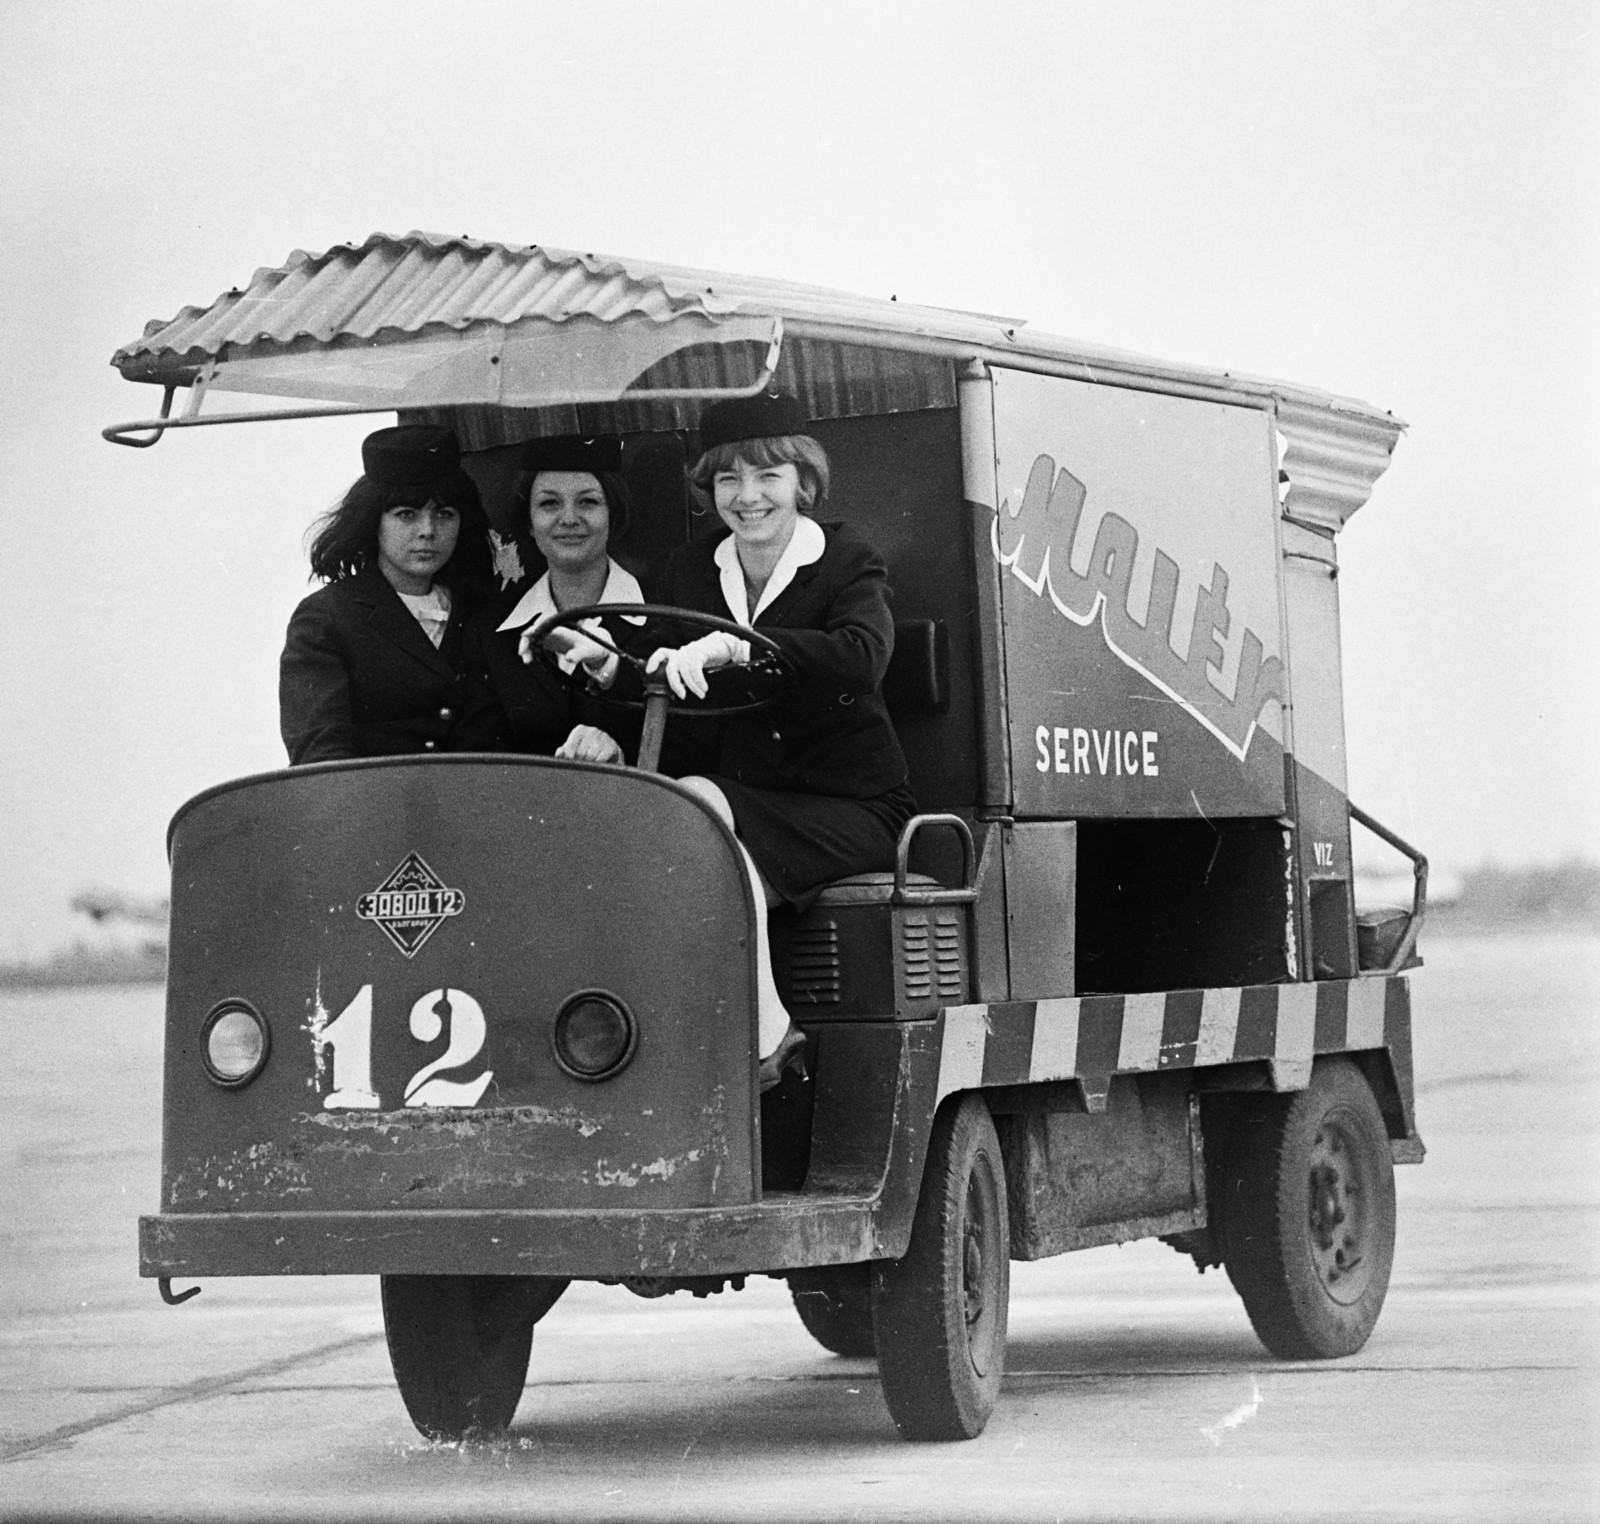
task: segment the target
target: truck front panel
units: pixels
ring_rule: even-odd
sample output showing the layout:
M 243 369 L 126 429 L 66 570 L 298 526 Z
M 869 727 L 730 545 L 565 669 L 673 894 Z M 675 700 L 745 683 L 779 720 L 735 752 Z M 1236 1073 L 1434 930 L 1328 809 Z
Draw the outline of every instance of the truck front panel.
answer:
M 174 890 L 167 1018 L 162 1197 L 164 1213 L 714 1206 L 755 1200 L 752 960 L 748 886 L 731 835 L 701 803 L 654 775 L 527 758 L 437 759 L 320 766 L 267 776 L 205 794 L 177 816 L 171 838 Z M 242 1085 L 218 1084 L 202 1051 L 209 1018 L 230 1009 L 256 1013 L 271 1043 L 262 1069 Z

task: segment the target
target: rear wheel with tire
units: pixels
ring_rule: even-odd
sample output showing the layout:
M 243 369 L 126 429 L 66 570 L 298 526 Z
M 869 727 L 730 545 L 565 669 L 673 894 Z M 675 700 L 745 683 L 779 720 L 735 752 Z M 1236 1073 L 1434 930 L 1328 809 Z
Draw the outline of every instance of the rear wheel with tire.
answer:
M 1384 1121 L 1363 1074 L 1345 1059 L 1318 1063 L 1308 1089 L 1277 1101 L 1241 1125 L 1228 1154 L 1221 1208 L 1224 1263 L 1259 1338 L 1273 1354 L 1286 1359 L 1331 1358 L 1353 1354 L 1364 1346 L 1383 1307 L 1393 1259 L 1396 1216 L 1392 1160 Z
M 553 1306 L 568 1284 L 565 1280 L 542 1277 L 484 1276 L 382 1276 L 381 1297 L 390 1359 L 403 1401 L 416 1428 L 428 1439 L 445 1440 L 492 1436 L 509 1428 L 525 1384 L 534 1324 Z
M 1005 1179 L 997 1133 L 982 1097 L 969 1094 L 947 1104 L 935 1118 L 909 1248 L 902 1260 L 873 1262 L 872 1308 L 880 1373 L 887 1405 L 902 1436 L 911 1440 L 971 1439 L 983 1431 L 999 1395 L 1006 1346 L 1010 1248 Z
M 825 1266 L 792 1272 L 788 1277 L 792 1299 L 805 1329 L 827 1350 L 845 1357 L 872 1358 L 876 1352 L 872 1312 L 872 1266 L 868 1263 L 839 1266 Z

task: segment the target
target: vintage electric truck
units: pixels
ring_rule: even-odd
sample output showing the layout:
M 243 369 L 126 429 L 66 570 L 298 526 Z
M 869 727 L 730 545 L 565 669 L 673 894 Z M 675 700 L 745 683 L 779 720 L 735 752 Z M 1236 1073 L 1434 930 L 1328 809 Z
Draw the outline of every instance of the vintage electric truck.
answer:
M 577 431 L 621 434 L 640 521 L 618 554 L 638 565 L 698 532 L 682 483 L 706 401 L 775 386 L 801 397 L 834 467 L 828 516 L 849 521 L 886 554 L 899 624 L 886 688 L 923 812 L 904 829 L 896 870 L 830 885 L 805 915 L 775 915 L 770 935 L 782 994 L 809 1037 L 809 1077 L 757 1092 L 751 900 L 731 835 L 700 800 L 657 772 L 508 755 L 440 755 L 316 765 L 227 782 L 189 801 L 174 818 L 161 1203 L 140 1225 L 141 1274 L 161 1279 L 268 1274 L 377 1274 L 399 1391 L 422 1432 L 448 1438 L 506 1428 L 524 1388 L 533 1327 L 573 1278 L 621 1283 L 644 1295 L 737 1288 L 750 1273 L 787 1277 L 804 1325 L 831 1351 L 876 1356 L 889 1410 L 908 1439 L 976 1436 L 996 1402 L 1005 1355 L 1009 1261 L 1153 1235 L 1230 1275 L 1265 1346 L 1285 1360 L 1350 1355 L 1367 1340 L 1385 1297 L 1396 1225 L 1392 1162 L 1417 1162 L 1408 979 L 1424 905 L 1426 862 L 1347 799 L 1335 540 L 1385 468 L 1403 425 L 1361 402 L 1034 335 L 1016 321 L 618 259 L 414 234 L 294 256 L 209 304 L 154 323 L 113 358 L 125 378 L 166 388 L 160 415 L 105 431 L 125 445 L 241 416 L 204 407 L 212 391 L 287 399 L 249 420 L 379 412 L 454 427 L 496 523 L 510 526 L 512 457 L 526 438 Z M 1352 894 L 1352 820 L 1414 859 L 1414 904 L 1387 924 L 1362 924 Z

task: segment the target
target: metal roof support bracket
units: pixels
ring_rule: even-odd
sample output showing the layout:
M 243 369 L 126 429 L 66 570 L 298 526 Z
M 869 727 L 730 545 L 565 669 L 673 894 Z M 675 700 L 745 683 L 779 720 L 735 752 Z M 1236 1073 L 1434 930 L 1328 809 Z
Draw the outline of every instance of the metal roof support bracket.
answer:
M 766 355 L 761 370 L 755 380 L 746 386 L 723 388 L 669 388 L 625 391 L 620 396 L 602 400 L 628 403 L 687 400 L 735 400 L 759 395 L 772 384 L 780 359 L 785 332 L 784 318 L 780 315 L 775 317 Z
M 110 442 L 137 448 L 147 448 L 157 443 L 168 429 L 362 414 L 389 413 L 395 411 L 393 404 L 377 407 L 335 406 L 295 409 L 279 409 L 257 412 L 216 414 L 206 417 L 196 416 L 199 404 L 193 396 L 181 417 L 169 417 L 175 387 L 169 384 L 165 389 L 162 412 L 159 418 L 133 421 L 110 426 L 102 430 L 102 438 Z M 149 431 L 149 437 L 141 438 L 131 437 L 143 431 Z
M 189 400 L 182 415 L 185 420 L 198 418 L 216 373 L 217 363 L 214 357 L 207 361 L 195 378 L 191 385 Z
M 163 400 L 159 419 L 112 426 L 102 431 L 102 437 L 108 441 L 136 448 L 148 448 L 159 441 L 167 426 L 176 390 L 176 384 L 167 384 L 164 388 Z M 134 437 L 135 430 L 154 430 L 146 437 Z
M 583 391 L 576 389 L 546 396 L 522 396 L 501 404 L 522 409 L 559 405 L 571 406 L 651 403 L 655 402 L 736 400 L 759 395 L 772 385 L 780 359 L 786 330 L 784 318 L 780 315 L 773 318 L 765 359 L 755 379 L 746 385 L 733 387 L 626 388 L 622 390 Z

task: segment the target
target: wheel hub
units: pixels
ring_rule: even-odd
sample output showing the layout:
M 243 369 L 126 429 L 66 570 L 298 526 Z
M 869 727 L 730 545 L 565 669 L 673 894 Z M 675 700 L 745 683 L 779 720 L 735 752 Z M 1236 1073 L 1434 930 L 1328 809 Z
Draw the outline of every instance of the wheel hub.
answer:
M 979 1228 L 969 1221 L 965 1234 L 963 1263 L 966 1319 L 969 1331 L 984 1311 L 984 1299 L 982 1281 L 983 1257 Z
M 1365 1181 L 1360 1154 L 1347 1124 L 1333 1115 L 1319 1129 L 1313 1144 L 1308 1175 L 1308 1220 L 1310 1253 L 1319 1279 L 1330 1298 L 1346 1306 L 1358 1300 L 1365 1290 L 1371 1271 L 1369 1242 L 1373 1226 L 1366 1203 L 1369 1182 Z
M 997 1318 L 1002 1315 L 996 1307 L 989 1284 L 994 1274 L 994 1255 L 1006 1251 L 992 1242 L 989 1228 L 995 1204 L 993 1197 L 997 1187 L 992 1175 L 980 1168 L 974 1170 L 968 1180 L 960 1249 L 962 1287 L 967 1353 L 972 1368 L 980 1377 L 985 1375 L 996 1357 Z

